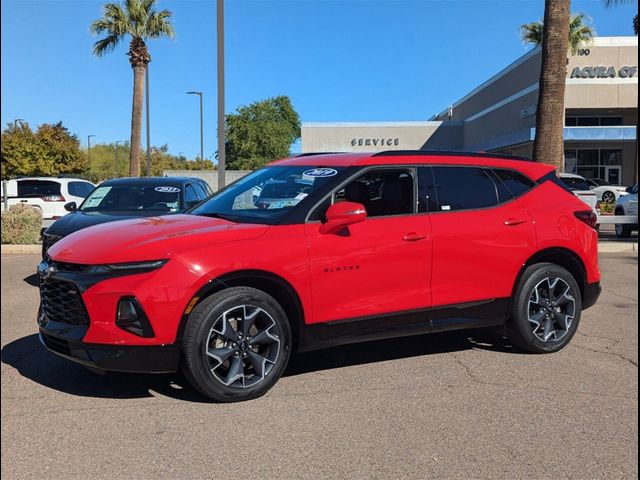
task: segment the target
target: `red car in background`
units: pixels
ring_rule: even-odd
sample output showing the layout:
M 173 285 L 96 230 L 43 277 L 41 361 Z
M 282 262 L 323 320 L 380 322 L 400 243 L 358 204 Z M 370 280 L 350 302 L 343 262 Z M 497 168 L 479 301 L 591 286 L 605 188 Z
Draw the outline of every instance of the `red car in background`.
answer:
M 551 166 L 509 157 L 487 154 L 391 151 L 372 154 L 330 154 L 304 155 L 274 163 L 235 182 L 187 215 L 132 219 L 90 227 L 67 236 L 51 247 L 39 267 L 41 306 L 38 319 L 41 340 L 49 350 L 94 369 L 141 372 L 170 372 L 181 369 L 192 385 L 203 394 L 218 401 L 241 401 L 263 395 L 281 376 L 292 352 L 372 339 L 465 328 L 502 326 L 515 345 L 534 353 L 554 352 L 566 346 L 578 328 L 581 312 L 595 303 L 600 293 L 595 213 L 559 182 Z

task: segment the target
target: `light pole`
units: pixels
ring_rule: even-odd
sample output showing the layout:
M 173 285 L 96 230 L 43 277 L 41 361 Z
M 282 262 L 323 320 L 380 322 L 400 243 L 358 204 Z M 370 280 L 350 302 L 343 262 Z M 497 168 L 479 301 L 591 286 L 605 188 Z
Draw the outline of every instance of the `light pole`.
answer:
M 225 98 L 224 69 L 224 0 L 217 0 L 217 101 L 218 145 L 218 189 L 225 187 L 225 161 L 226 157 L 225 146 L 225 129 L 224 102 Z
M 203 144 L 203 93 L 198 91 L 190 91 L 186 94 L 195 95 L 199 95 L 200 111 L 200 159 L 203 160 L 203 149 L 204 151 Z
M 123 141 L 116 141 L 115 144 L 115 156 L 114 173 L 114 177 L 117 175 L 118 171 L 119 152 L 118 151 L 118 144 L 123 143 Z
M 25 121 L 25 119 L 18 118 L 16 119 L 15 119 L 13 123 L 14 123 L 14 130 L 17 130 L 17 124 Z
M 91 152 L 91 138 L 96 136 L 92 134 L 87 136 L 88 148 L 88 162 L 90 165 L 90 160 L 91 160 L 90 156 Z

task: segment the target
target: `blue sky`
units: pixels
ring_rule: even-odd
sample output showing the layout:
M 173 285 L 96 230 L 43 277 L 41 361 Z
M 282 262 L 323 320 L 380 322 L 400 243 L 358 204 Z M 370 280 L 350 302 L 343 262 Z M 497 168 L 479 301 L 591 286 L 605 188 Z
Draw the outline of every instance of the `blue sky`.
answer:
M 425 120 L 458 99 L 525 52 L 517 31 L 520 24 L 539 19 L 543 13 L 543 1 L 400 1 L 229 0 L 226 4 L 226 112 L 253 101 L 281 94 L 290 96 L 303 121 L 392 121 Z M 97 59 L 90 54 L 95 39 L 89 32 L 90 22 L 100 16 L 102 1 L 55 1 L 1 0 L 1 125 L 23 117 L 33 126 L 45 122 L 61 121 L 86 144 L 87 134 L 94 134 L 96 143 L 129 139 L 132 75 L 126 54 L 127 42 L 105 58 Z M 197 97 L 185 95 L 186 90 L 205 91 L 205 158 L 216 152 L 216 22 L 214 1 L 159 1 L 159 7 L 173 11 L 176 39 L 151 41 L 151 144 L 168 144 L 171 152 L 194 158 L 199 152 L 199 114 Z M 637 10 L 637 3 L 611 9 L 604 9 L 600 0 L 572 1 L 572 11 L 588 13 L 599 36 L 631 35 L 631 19 Z

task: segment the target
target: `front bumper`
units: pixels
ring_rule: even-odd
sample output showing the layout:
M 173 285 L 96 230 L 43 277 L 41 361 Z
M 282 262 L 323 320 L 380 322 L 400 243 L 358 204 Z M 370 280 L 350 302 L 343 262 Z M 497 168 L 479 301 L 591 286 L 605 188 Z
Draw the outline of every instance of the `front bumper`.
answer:
M 180 350 L 176 344 L 153 346 L 133 346 L 83 343 L 82 339 L 86 333 L 88 327 L 71 325 L 50 321 L 40 322 L 39 335 L 41 343 L 51 352 L 67 359 L 97 370 L 137 373 L 171 373 L 178 370 L 180 355 Z
M 594 305 L 597 301 L 601 293 L 602 288 L 599 281 L 592 283 L 586 283 L 584 287 L 584 291 L 582 301 L 582 309 L 584 310 L 589 308 Z

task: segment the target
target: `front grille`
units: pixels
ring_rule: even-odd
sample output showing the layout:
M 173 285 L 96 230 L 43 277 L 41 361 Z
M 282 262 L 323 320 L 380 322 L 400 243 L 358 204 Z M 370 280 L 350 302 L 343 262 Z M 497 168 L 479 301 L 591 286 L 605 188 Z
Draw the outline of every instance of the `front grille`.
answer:
M 51 278 L 43 279 L 41 277 L 40 284 L 41 306 L 46 319 L 52 321 L 74 325 L 89 325 L 89 318 L 77 286 L 73 282 L 62 281 Z
M 60 339 L 43 333 L 42 336 L 43 341 L 46 347 L 51 350 L 59 353 L 65 355 L 71 355 L 69 344 L 66 340 Z
M 49 248 L 61 239 L 64 238 L 61 236 L 44 234 L 43 237 L 43 257 L 46 252 L 47 252 Z

